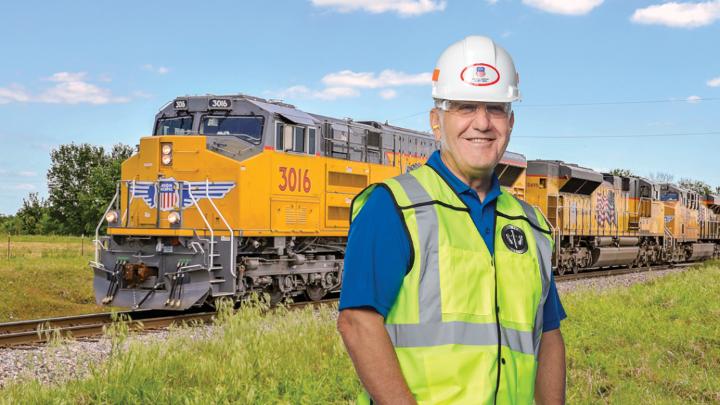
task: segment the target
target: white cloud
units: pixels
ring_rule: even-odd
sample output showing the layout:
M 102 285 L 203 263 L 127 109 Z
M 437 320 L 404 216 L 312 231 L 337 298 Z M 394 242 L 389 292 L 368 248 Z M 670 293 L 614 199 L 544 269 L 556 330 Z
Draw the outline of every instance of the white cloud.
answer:
M 131 99 L 125 97 L 119 97 L 113 96 L 110 90 L 102 88 L 90 83 L 85 80 L 86 72 L 70 73 L 72 72 L 60 72 L 53 75 L 46 80 L 58 83 L 53 87 L 49 88 L 36 97 L 36 101 L 48 103 L 75 104 L 81 103 L 98 104 L 122 103 L 127 102 Z
M 381 98 L 388 100 L 397 97 L 397 93 L 395 90 L 391 89 L 384 89 L 386 90 L 382 90 L 379 94 Z
M 694 104 L 699 103 L 701 100 L 702 102 L 702 97 L 696 96 L 697 95 L 692 95 L 688 97 L 687 97 L 686 101 L 689 103 Z
M 36 186 L 32 184 L 28 183 L 21 183 L 13 186 L 12 189 L 16 190 L 20 190 L 31 191 L 36 189 Z
M 717 77 L 707 81 L 707 85 L 711 87 L 720 87 L 720 76 L 718 77 Z
M 30 96 L 20 85 L 13 84 L 8 87 L 4 88 L 0 86 L 0 104 L 6 104 L 12 102 L 26 102 L 30 100 Z
M 84 81 L 86 76 L 87 76 L 86 72 L 58 72 L 47 78 L 45 80 L 56 82 L 71 82 Z
M 367 88 L 377 88 L 410 85 L 431 85 L 431 73 L 409 74 L 392 70 L 384 70 L 378 75 L 371 72 L 354 72 L 350 70 L 344 70 L 339 72 L 326 75 L 322 79 L 323 83 L 329 86 L 341 86 Z
M 551 13 L 569 15 L 583 15 L 588 13 L 603 3 L 604 0 L 522 0 L 523 3 L 529 6 Z
M 698 3 L 668 2 L 663 4 L 659 4 L 636 10 L 632 16 L 631 21 L 641 24 L 652 24 L 663 25 L 676 28 L 694 28 L 711 24 L 720 18 L 720 0 L 714 0 Z
M 149 71 L 155 73 L 162 75 L 169 73 L 170 69 L 166 67 L 162 66 L 155 66 L 151 64 L 146 64 L 142 66 L 143 70 Z
M 34 95 L 28 92 L 21 86 L 14 84 L 4 88 L 0 87 L 0 104 L 6 104 L 12 102 L 28 102 L 74 104 L 82 103 L 97 104 L 123 103 L 130 101 L 130 98 L 114 96 L 110 90 L 88 82 L 86 72 L 58 72 L 43 80 L 54 83 L 51 87 L 47 88 L 39 93 Z
M 312 4 L 317 7 L 328 7 L 343 13 L 351 12 L 361 10 L 376 14 L 388 12 L 395 12 L 402 16 L 415 16 L 431 12 L 442 11 L 446 8 L 447 1 L 443 0 L 311 0 Z
M 282 99 L 289 98 L 308 98 L 326 100 L 333 100 L 341 98 L 356 97 L 360 95 L 359 89 L 381 89 L 380 96 L 386 99 L 397 97 L 397 92 L 389 87 L 416 85 L 429 85 L 431 81 L 431 73 L 409 74 L 388 69 L 377 74 L 373 72 L 356 72 L 349 70 L 345 70 L 325 75 L 321 80 L 326 87 L 320 90 L 315 90 L 303 85 L 293 86 L 276 93 L 271 93 L 275 97 Z
M 289 98 L 305 98 L 327 100 L 334 100 L 340 98 L 356 97 L 360 93 L 355 89 L 347 87 L 328 87 L 318 91 L 309 89 L 308 87 L 300 85 L 296 85 L 279 92 L 278 98 L 282 99 Z
M 494 5 L 498 3 L 498 0 L 484 0 L 490 5 Z
M 33 177 L 37 176 L 37 172 L 33 171 L 20 171 L 16 174 L 21 177 Z

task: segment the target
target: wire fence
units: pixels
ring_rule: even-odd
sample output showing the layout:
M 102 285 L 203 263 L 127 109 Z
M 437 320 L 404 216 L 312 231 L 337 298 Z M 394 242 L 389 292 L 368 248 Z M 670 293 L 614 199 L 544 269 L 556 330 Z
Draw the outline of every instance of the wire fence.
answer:
M 82 235 L 79 237 L 59 237 L 56 241 L 51 237 L 46 237 L 6 234 L 4 240 L 0 238 L 0 243 L 4 242 L 4 252 L 0 256 L 4 259 L 8 260 L 19 257 L 26 257 L 30 255 L 38 255 L 42 257 L 65 256 L 84 256 L 92 251 L 92 238 Z

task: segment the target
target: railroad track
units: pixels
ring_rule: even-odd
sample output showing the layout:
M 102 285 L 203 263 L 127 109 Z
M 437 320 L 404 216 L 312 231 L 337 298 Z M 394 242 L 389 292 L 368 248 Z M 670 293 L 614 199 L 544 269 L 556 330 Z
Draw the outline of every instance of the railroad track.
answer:
M 556 282 L 564 282 L 584 279 L 622 275 L 626 274 L 675 269 L 688 267 L 697 264 L 692 262 L 690 263 L 679 263 L 671 266 L 667 265 L 635 268 L 623 268 L 604 270 L 598 270 L 581 272 L 574 274 L 556 275 L 555 278 Z
M 180 314 L 170 311 L 149 311 L 120 312 L 115 314 L 115 318 L 112 313 L 102 313 L 11 322 L 0 324 L 0 347 L 45 343 L 58 336 L 78 338 L 98 336 L 103 334 L 106 327 L 119 319 L 123 319 L 131 330 L 149 330 L 165 328 L 174 325 L 193 322 L 206 323 L 212 322 L 216 315 L 215 311 L 184 313 Z M 302 302 L 287 304 L 290 309 L 299 309 L 308 305 L 317 306 L 338 301 L 336 298 L 318 301 Z
M 215 314 L 214 312 L 204 312 L 177 314 L 171 314 L 154 311 L 141 311 L 137 312 L 123 312 L 116 314 L 122 318 L 113 318 L 112 313 L 104 313 L 31 320 L 0 324 L 0 346 L 11 346 L 44 343 L 58 336 L 79 338 L 102 335 L 106 327 L 118 319 L 129 319 L 127 322 L 129 329 L 136 330 L 158 329 L 186 322 L 209 322 Z
M 71 336 L 75 338 L 98 336 L 103 334 L 106 326 L 110 325 L 114 320 L 111 313 L 99 313 L 93 314 L 22 321 L 0 324 L 0 347 L 44 343 L 56 336 Z M 157 311 L 150 310 L 146 311 L 119 312 L 115 315 L 128 320 L 128 327 L 132 330 L 148 330 L 164 328 L 173 325 L 192 322 L 209 323 L 214 319 L 216 312 L 201 312 L 177 314 L 171 311 Z M 671 269 L 691 266 L 697 263 L 682 263 L 671 266 L 662 266 L 589 271 L 572 274 L 559 275 L 554 278 L 558 282 L 564 282 L 576 280 Z M 291 303 L 287 305 L 291 310 L 337 302 L 337 298 L 324 299 L 326 300 Z

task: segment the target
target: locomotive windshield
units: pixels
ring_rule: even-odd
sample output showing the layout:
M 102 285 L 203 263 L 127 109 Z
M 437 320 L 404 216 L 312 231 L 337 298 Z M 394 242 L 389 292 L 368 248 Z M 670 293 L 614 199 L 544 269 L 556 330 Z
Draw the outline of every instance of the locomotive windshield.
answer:
M 181 117 L 160 119 L 157 124 L 156 135 L 185 135 L 190 134 L 192 130 L 192 126 L 193 118 L 189 116 L 185 117 Z
M 200 128 L 200 134 L 207 135 L 230 136 L 235 136 L 252 143 L 259 144 L 262 138 L 263 124 L 263 117 L 257 116 L 207 116 L 202 119 L 202 124 Z

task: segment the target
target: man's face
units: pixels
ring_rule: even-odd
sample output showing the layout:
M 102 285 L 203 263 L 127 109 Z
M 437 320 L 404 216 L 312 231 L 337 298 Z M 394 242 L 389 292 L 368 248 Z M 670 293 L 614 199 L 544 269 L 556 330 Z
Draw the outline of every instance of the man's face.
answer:
M 483 177 L 490 174 L 502 157 L 508 145 L 514 121 L 514 116 L 508 105 L 502 110 L 503 105 L 479 103 L 451 102 L 447 111 L 436 108 L 431 111 L 430 119 L 436 139 L 442 142 L 443 157 L 449 161 L 445 162 L 460 173 L 466 179 Z

